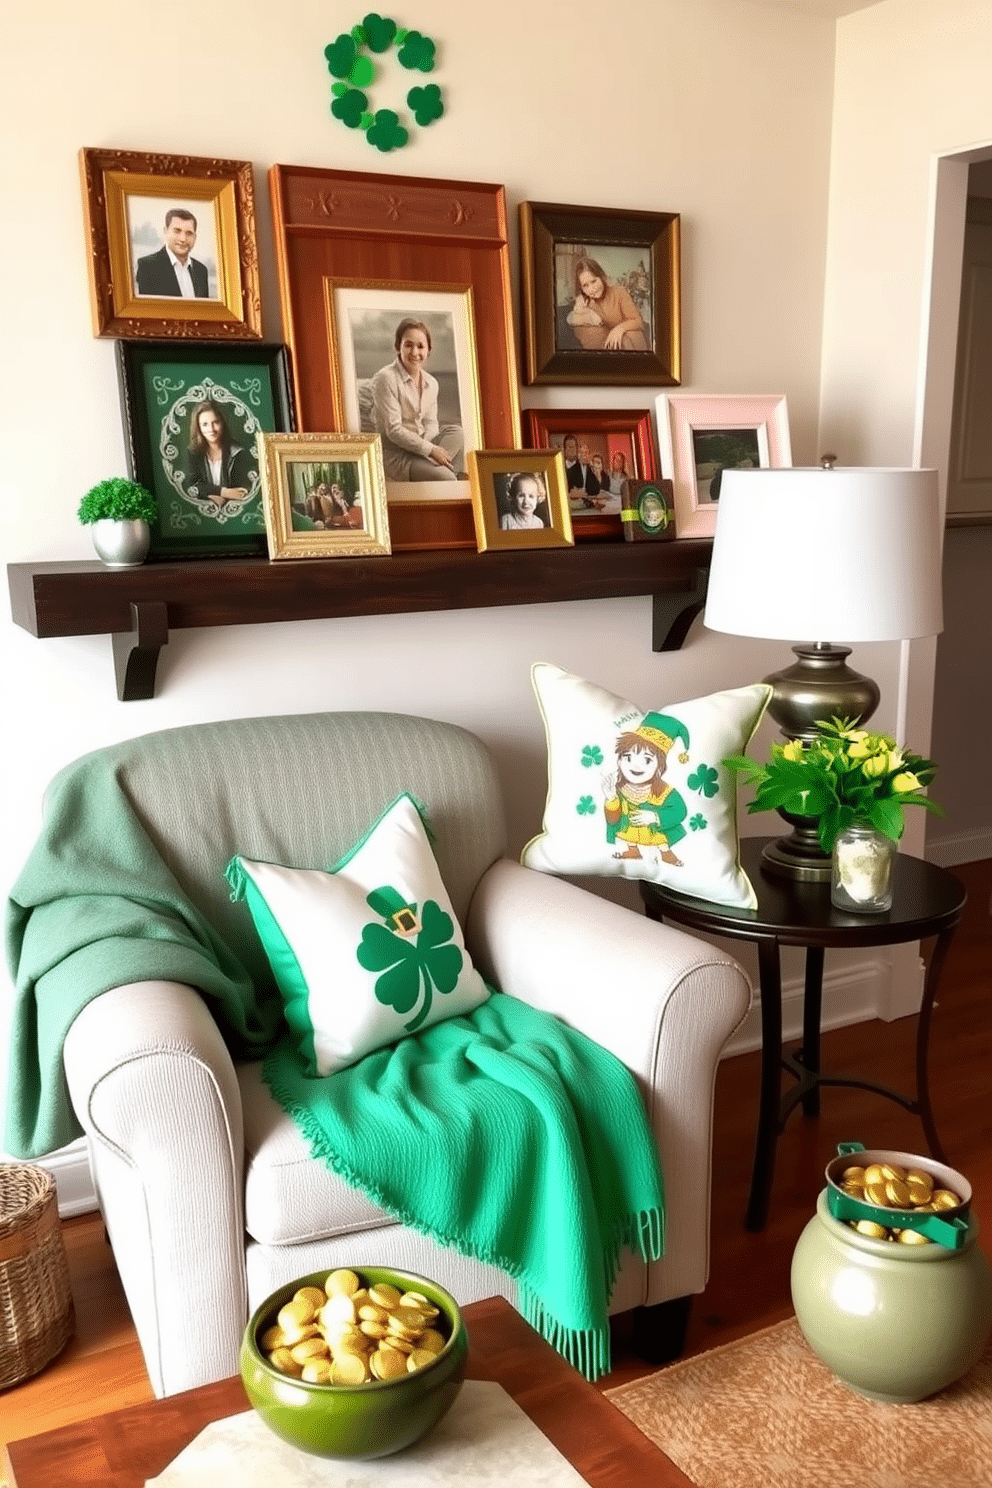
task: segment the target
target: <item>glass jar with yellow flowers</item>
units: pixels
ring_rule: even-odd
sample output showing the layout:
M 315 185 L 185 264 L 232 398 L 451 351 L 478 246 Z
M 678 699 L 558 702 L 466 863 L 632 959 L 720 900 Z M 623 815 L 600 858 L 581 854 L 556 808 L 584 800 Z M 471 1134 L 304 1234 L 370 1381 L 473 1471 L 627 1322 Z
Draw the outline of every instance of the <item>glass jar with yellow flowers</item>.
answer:
M 936 774 L 935 762 L 898 745 L 891 737 L 853 726 L 848 719 L 818 720 L 814 737 L 773 745 L 769 762 L 763 766 L 742 755 L 723 759 L 725 767 L 739 772 L 756 793 L 747 808 L 749 813 L 771 810 L 816 820 L 817 836 L 823 851 L 832 855 L 831 899 L 836 907 L 852 912 L 883 912 L 891 906 L 891 875 L 896 845 L 904 830 L 904 808 L 915 804 L 942 815 L 941 808 L 924 793 Z

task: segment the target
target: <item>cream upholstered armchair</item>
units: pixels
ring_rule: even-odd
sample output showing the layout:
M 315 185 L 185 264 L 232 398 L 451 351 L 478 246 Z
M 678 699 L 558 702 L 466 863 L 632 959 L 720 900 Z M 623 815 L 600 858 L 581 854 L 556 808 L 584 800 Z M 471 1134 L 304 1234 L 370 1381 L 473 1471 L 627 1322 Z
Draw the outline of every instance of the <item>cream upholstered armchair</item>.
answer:
M 341 858 L 397 794 L 406 790 L 427 808 L 441 872 L 476 966 L 493 985 L 563 1019 L 613 1052 L 635 1074 L 661 1155 L 666 1187 L 667 1243 L 661 1261 L 626 1255 L 611 1300 L 611 1313 L 636 1309 L 644 1351 L 658 1362 L 680 1351 L 690 1298 L 705 1287 L 708 1271 L 713 1087 L 720 1052 L 748 1009 L 752 988 L 738 964 L 709 945 L 506 857 L 502 799 L 492 759 L 478 738 L 450 724 L 392 714 L 316 713 L 175 728 L 98 751 L 64 770 L 49 793 L 45 814 L 65 856 L 100 793 L 125 802 L 131 833 L 150 845 L 190 906 L 213 928 L 221 956 L 231 956 L 269 997 L 272 979 L 261 945 L 229 897 L 223 868 L 236 852 L 299 867 L 328 868 Z M 303 1273 L 347 1263 L 392 1264 L 436 1278 L 465 1303 L 498 1293 L 514 1301 L 515 1283 L 505 1274 L 440 1246 L 402 1225 L 310 1156 L 306 1143 L 261 1080 L 260 1061 L 233 1057 L 202 988 L 143 975 L 147 962 L 121 954 L 118 976 L 75 1012 L 63 1042 L 65 1082 L 78 1125 L 85 1131 L 101 1208 L 155 1392 L 165 1396 L 236 1372 L 240 1337 L 249 1312 L 269 1291 Z M 118 837 L 105 829 L 95 850 L 109 872 L 131 870 L 113 862 Z M 142 882 L 133 883 L 139 909 L 151 897 Z

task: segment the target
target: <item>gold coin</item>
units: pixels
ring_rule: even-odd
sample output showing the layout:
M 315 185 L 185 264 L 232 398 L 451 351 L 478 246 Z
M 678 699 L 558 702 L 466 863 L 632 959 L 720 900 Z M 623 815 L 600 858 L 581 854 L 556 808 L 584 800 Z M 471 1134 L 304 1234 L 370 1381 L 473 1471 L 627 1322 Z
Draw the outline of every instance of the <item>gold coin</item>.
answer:
M 934 1185 L 934 1181 L 931 1175 L 927 1172 L 923 1170 L 913 1169 L 909 1169 L 906 1176 L 908 1182 L 921 1185 L 926 1187 L 928 1191 L 932 1191 Z
M 322 1289 L 315 1287 L 305 1287 L 298 1290 L 294 1295 L 294 1300 L 302 1299 L 309 1303 L 315 1314 L 326 1302 L 326 1294 Z
M 910 1202 L 915 1206 L 920 1206 L 928 1203 L 933 1189 L 910 1176 L 905 1180 L 910 1196 Z
M 918 1231 L 910 1229 L 902 1229 L 897 1236 L 897 1242 L 906 1245 L 926 1245 L 931 1243 L 927 1236 Z
M 329 1351 L 327 1342 L 320 1336 L 304 1340 L 290 1349 L 291 1355 L 296 1362 L 302 1365 L 312 1358 L 326 1358 Z
M 315 1314 L 315 1310 L 309 1301 L 297 1297 L 284 1305 L 280 1310 L 277 1316 L 278 1325 L 287 1333 L 313 1321 Z
M 396 1333 L 390 1332 L 387 1336 L 387 1342 L 385 1346 L 396 1350 L 405 1354 L 409 1354 L 418 1343 L 423 1340 L 407 1339 Z
M 887 1207 L 887 1192 L 884 1180 L 866 1183 L 864 1192 L 866 1201 L 878 1207 Z
M 286 1341 L 283 1331 L 278 1325 L 273 1325 L 264 1331 L 259 1338 L 259 1344 L 262 1350 L 267 1353 L 280 1346 L 284 1345 Z
M 361 1283 L 359 1278 L 353 1270 L 343 1268 L 332 1271 L 328 1276 L 325 1283 L 325 1290 L 328 1296 L 342 1294 L 350 1296 L 359 1290 Z
M 322 1326 L 329 1329 L 337 1322 L 356 1323 L 356 1310 L 351 1296 L 343 1293 L 337 1293 L 329 1296 L 319 1315 L 319 1320 Z
M 948 1189 L 937 1189 L 932 1194 L 931 1201 L 935 1210 L 942 1211 L 960 1206 L 961 1201 L 957 1195 Z
M 841 1177 L 841 1184 L 851 1183 L 863 1188 L 865 1181 L 865 1169 L 857 1166 L 853 1166 L 843 1170 Z
M 865 1185 L 884 1182 L 886 1176 L 882 1165 L 874 1163 L 867 1166 L 864 1170 L 864 1181 Z
M 370 1347 L 370 1340 L 356 1327 L 344 1333 L 328 1336 L 327 1341 L 332 1354 L 336 1356 L 343 1353 L 356 1353 L 364 1355 Z
M 423 1313 L 419 1309 L 401 1306 L 397 1306 L 390 1314 L 390 1320 L 394 1325 L 401 1326 L 407 1330 L 419 1331 L 423 1329 L 426 1320 Z
M 909 1185 L 902 1179 L 891 1179 L 886 1182 L 885 1189 L 888 1202 L 893 1206 L 899 1208 L 907 1208 L 911 1202 Z
M 330 1382 L 336 1384 L 358 1384 L 365 1383 L 369 1377 L 368 1367 L 364 1359 L 358 1355 L 352 1354 L 343 1354 L 332 1361 L 330 1373 Z
M 382 1339 L 386 1337 L 389 1331 L 386 1324 L 374 1321 L 367 1321 L 363 1320 L 358 1326 L 363 1334 L 370 1338 L 377 1339 Z
M 899 1165 L 887 1163 L 879 1164 L 883 1175 L 886 1180 L 904 1180 L 906 1176 L 906 1170 Z
M 421 1336 L 418 1342 L 419 1347 L 430 1351 L 435 1354 L 440 1353 L 446 1345 L 446 1341 L 444 1337 L 437 1329 L 428 1328 Z
M 289 1348 L 279 1347 L 273 1351 L 269 1358 L 270 1363 L 282 1372 L 295 1377 L 299 1377 L 302 1371 L 302 1366 L 293 1358 Z
M 398 1288 L 390 1284 L 382 1283 L 369 1288 L 369 1298 L 374 1304 L 391 1310 L 399 1305 L 401 1294 Z
M 372 1357 L 372 1368 L 382 1380 L 397 1378 L 407 1372 L 408 1364 L 408 1358 L 404 1353 L 382 1345 Z
M 883 1240 L 888 1237 L 888 1232 L 885 1227 L 873 1221 L 867 1220 L 860 1220 L 855 1223 L 854 1227 L 857 1233 L 874 1239 Z
M 407 1368 L 410 1373 L 433 1362 L 437 1356 L 433 1351 L 421 1348 L 415 1348 L 407 1358 Z
M 368 1301 L 357 1309 L 358 1321 L 364 1320 L 384 1323 L 388 1321 L 390 1313 L 387 1309 L 376 1305 Z
M 330 1360 L 325 1357 L 310 1360 L 303 1365 L 301 1377 L 305 1382 L 318 1383 L 331 1383 L 332 1364 Z

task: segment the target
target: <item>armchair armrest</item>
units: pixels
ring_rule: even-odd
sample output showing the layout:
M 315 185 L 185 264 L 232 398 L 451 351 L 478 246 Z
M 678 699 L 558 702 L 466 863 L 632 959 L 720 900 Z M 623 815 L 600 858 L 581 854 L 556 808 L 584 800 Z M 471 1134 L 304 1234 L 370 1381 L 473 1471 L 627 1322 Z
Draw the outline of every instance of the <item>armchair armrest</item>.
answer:
M 89 1002 L 74 1022 L 63 1044 L 66 1077 L 75 1111 L 86 1132 L 100 1204 L 155 1393 L 161 1396 L 235 1373 L 247 1308 L 244 1254 L 242 1109 L 233 1063 L 205 1001 L 191 988 L 177 982 L 148 981 L 118 987 Z
M 723 1048 L 748 1011 L 753 989 L 738 962 L 706 942 L 641 915 L 562 880 L 504 859 L 494 864 L 480 881 L 468 913 L 467 944 L 482 974 L 499 989 L 559 1017 L 615 1054 L 637 1077 L 660 1152 L 665 1182 L 669 1250 L 681 1274 L 666 1272 L 662 1291 L 658 1268 L 652 1268 L 650 1303 L 703 1289 L 708 1273 L 712 1114 L 716 1070 Z

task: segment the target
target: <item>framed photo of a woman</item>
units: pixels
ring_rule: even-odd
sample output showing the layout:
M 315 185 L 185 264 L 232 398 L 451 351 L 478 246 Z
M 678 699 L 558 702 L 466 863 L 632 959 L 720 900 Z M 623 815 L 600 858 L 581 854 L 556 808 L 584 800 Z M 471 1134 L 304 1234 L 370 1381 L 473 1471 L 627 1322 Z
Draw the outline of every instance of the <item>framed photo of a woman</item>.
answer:
M 595 538 L 622 538 L 621 514 L 631 481 L 657 477 L 657 462 L 650 410 L 591 410 L 529 409 L 524 412 L 526 442 L 535 448 L 561 449 L 564 458 L 568 501 L 576 541 Z
M 341 412 L 341 428 L 352 433 L 378 433 L 381 439 L 388 500 L 392 503 L 465 500 L 470 494 L 465 455 L 482 444 L 482 426 L 471 285 L 460 290 L 423 284 L 399 285 L 377 281 L 354 282 L 325 279 L 326 308 L 336 402 Z
M 390 545 L 380 438 L 375 435 L 267 434 L 259 432 L 256 443 L 261 474 L 269 555 L 272 559 L 290 559 L 389 555 Z
M 472 485 L 472 498 L 478 550 L 570 546 L 574 542 L 565 484 L 563 458 L 560 452 L 529 450 L 487 450 L 470 452 L 468 459 Z
M 675 214 L 522 202 L 519 211 L 523 318 L 526 383 L 677 386 L 681 375 L 680 280 L 680 217 Z
M 791 447 L 786 396 L 776 395 L 675 393 L 658 395 L 656 406 L 662 476 L 672 479 L 677 538 L 711 537 L 715 531 L 722 474 L 727 468 L 774 468 L 791 466 Z
M 129 474 L 154 494 L 158 507 L 149 556 L 156 559 L 266 554 L 267 546 L 256 438 L 260 432 L 290 432 L 294 427 L 286 350 L 281 344 L 245 345 L 120 340 L 117 351 Z
M 251 162 L 83 148 L 80 157 L 94 335 L 110 337 L 161 337 L 260 338 L 262 333 Z

